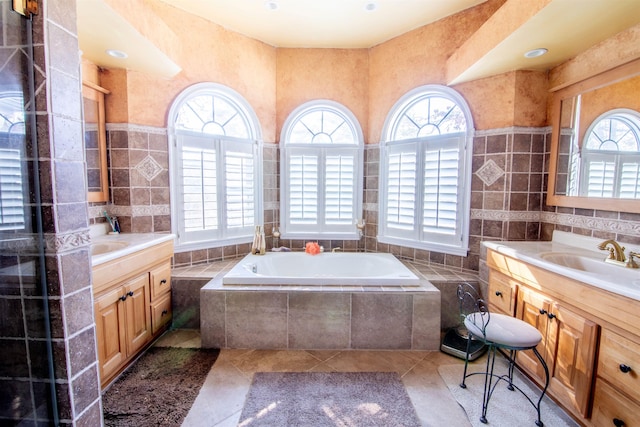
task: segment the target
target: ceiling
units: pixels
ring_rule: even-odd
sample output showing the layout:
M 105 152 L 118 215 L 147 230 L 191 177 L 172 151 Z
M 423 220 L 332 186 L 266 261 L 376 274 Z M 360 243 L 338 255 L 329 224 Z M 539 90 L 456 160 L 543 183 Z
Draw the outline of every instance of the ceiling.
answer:
M 104 68 L 124 68 L 171 77 L 180 71 L 180 66 L 173 61 L 169 44 L 144 36 L 153 33 L 155 39 L 164 23 L 157 19 L 153 22 L 153 13 L 139 13 L 145 3 L 163 3 L 211 21 L 228 29 L 277 47 L 300 48 L 369 48 L 409 31 L 482 3 L 487 0 L 136 0 L 77 0 L 79 44 L 85 58 Z M 561 63 L 601 41 L 640 22 L 640 0 L 507 0 L 491 19 L 467 42 L 465 58 L 454 65 L 449 73 L 449 85 L 519 69 L 545 70 Z M 546 55 L 531 59 L 523 57 L 525 51 L 540 47 L 550 49 Z M 116 59 L 105 54 L 106 49 L 123 50 L 129 55 L 127 59 Z M 502 25 L 501 18 L 509 19 L 510 26 Z M 167 39 L 175 35 L 167 29 Z M 144 31 L 152 26 L 154 31 Z

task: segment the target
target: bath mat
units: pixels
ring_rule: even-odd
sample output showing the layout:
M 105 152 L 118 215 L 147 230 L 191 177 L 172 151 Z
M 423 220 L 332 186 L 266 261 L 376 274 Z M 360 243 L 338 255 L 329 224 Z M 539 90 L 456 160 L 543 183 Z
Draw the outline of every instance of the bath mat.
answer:
M 182 348 L 166 347 L 152 347 L 144 354 L 107 389 L 102 395 L 105 426 L 121 427 L 128 426 L 179 426 L 187 414 L 219 353 L 217 349 Z
M 397 373 L 385 372 L 353 372 L 347 373 L 325 372 L 257 372 L 254 376 L 238 425 L 242 427 L 273 426 L 285 427 L 306 426 L 320 427 L 351 426 L 417 427 L 421 424 L 402 382 Z
M 461 383 L 464 364 L 439 366 L 438 372 L 457 401 L 465 411 L 473 427 L 481 427 L 488 426 L 493 427 L 534 426 L 538 415 L 533 407 L 520 392 L 507 390 L 507 382 L 501 381 L 496 388 L 490 400 L 487 415 L 488 424 L 482 424 L 479 419 L 482 411 L 482 400 L 484 381 L 484 375 L 474 375 L 466 379 L 467 388 L 463 389 L 458 385 Z M 541 419 L 545 427 L 579 427 L 576 423 L 561 409 L 546 396 L 542 401 Z M 513 382 L 536 401 L 541 391 L 519 372 L 515 372 Z M 484 372 L 486 365 L 484 361 L 469 365 L 469 372 Z M 496 372 L 501 373 L 506 372 L 507 366 L 505 361 L 496 359 Z

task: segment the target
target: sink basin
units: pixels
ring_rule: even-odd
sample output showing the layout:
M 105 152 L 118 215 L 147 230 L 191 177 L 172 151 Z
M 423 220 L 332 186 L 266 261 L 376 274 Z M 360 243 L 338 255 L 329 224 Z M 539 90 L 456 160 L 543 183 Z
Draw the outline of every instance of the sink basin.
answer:
M 91 246 L 91 255 L 100 255 L 122 249 L 128 246 L 130 244 L 127 242 L 116 241 L 112 242 L 107 242 L 93 243 Z
M 597 259 L 575 254 L 554 252 L 540 254 L 542 259 L 557 265 L 597 275 L 606 275 L 613 279 L 624 280 L 640 280 L 640 269 L 633 269 L 607 263 L 602 259 Z

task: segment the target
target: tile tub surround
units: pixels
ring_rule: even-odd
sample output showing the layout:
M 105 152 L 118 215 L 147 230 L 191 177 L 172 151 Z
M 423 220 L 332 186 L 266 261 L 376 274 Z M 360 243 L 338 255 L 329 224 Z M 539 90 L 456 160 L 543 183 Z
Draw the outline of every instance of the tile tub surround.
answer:
M 231 259 L 192 266 L 174 267 L 172 273 L 173 328 L 201 328 L 201 289 L 213 279 L 222 277 L 229 270 L 242 258 Z M 415 274 L 424 281 L 428 281 L 440 290 L 440 310 L 441 316 L 439 329 L 444 330 L 457 325 L 459 312 L 456 296 L 457 285 L 461 282 L 478 282 L 478 276 L 476 272 L 433 263 L 402 260 L 405 265 Z M 263 292 L 267 288 L 260 288 Z
M 292 349 L 377 349 L 434 350 L 439 347 L 440 335 L 440 291 L 427 281 L 410 288 L 397 288 L 343 286 L 304 288 L 293 286 L 222 286 L 222 278 L 215 278 L 200 290 L 202 346 L 217 348 Z

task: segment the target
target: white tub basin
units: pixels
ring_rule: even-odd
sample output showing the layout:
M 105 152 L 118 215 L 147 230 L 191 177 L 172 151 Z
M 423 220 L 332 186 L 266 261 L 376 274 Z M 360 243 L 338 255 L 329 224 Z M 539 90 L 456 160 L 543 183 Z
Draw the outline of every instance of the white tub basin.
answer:
M 93 243 L 91 246 L 91 255 L 100 255 L 119 250 L 129 246 L 129 242 L 119 241 L 115 241 L 111 242 L 105 242 Z

